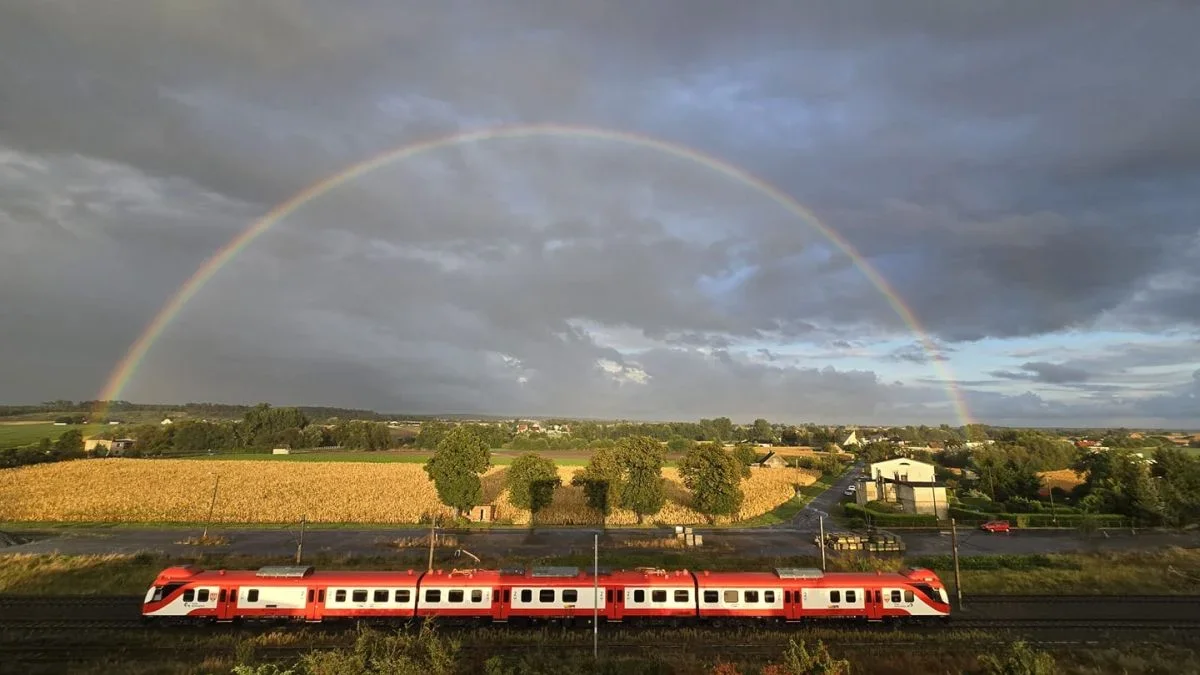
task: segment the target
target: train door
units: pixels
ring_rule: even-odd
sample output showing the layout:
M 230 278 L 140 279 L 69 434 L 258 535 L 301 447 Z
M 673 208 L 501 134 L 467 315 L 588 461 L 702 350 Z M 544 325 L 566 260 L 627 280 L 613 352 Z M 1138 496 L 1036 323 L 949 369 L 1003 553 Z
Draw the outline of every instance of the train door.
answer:
M 493 591 L 493 618 L 497 621 L 508 621 L 511 607 L 511 588 L 495 588 Z
M 325 597 L 325 589 L 321 589 L 309 587 L 306 593 L 306 598 L 304 617 L 308 622 L 318 622 L 322 620 Z
M 222 587 L 218 592 L 217 615 L 218 621 L 232 621 L 236 615 L 236 607 L 237 587 Z
M 865 599 L 865 609 L 868 620 L 873 621 L 878 621 L 882 620 L 883 614 L 882 596 L 883 590 L 878 589 L 864 589 Z
M 625 605 L 624 600 L 624 587 L 618 587 L 615 588 L 610 586 L 605 591 L 605 601 L 607 612 L 607 619 L 613 621 L 623 621 Z

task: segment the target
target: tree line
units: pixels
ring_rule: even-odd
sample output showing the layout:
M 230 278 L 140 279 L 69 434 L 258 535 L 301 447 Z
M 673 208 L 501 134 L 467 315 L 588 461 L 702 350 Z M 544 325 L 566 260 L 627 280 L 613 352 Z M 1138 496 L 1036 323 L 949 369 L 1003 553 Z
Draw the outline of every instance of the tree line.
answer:
M 639 524 L 662 509 L 666 500 L 662 472 L 667 452 L 660 441 L 647 436 L 627 436 L 616 441 L 612 446 L 597 449 L 586 466 L 573 477 L 572 484 L 582 488 L 588 505 L 602 520 L 618 508 L 633 511 Z M 482 501 L 482 475 L 491 465 L 491 446 L 476 427 L 464 425 L 447 430 L 441 437 L 424 469 L 435 486 L 440 502 L 454 509 L 457 517 Z M 739 457 L 717 442 L 698 443 L 689 449 L 679 465 L 684 484 L 693 494 L 692 508 L 715 522 L 719 516 L 736 516 L 745 498 L 740 483 L 751 472 L 744 452 Z M 510 501 L 517 507 L 529 510 L 534 516 L 552 503 L 554 491 L 562 483 L 553 460 L 535 453 L 525 453 L 513 461 L 506 478 Z

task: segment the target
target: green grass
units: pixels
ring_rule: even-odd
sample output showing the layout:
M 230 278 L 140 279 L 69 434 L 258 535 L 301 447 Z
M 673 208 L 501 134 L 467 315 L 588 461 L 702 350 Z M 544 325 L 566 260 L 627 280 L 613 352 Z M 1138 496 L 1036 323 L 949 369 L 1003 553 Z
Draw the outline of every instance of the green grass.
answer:
M 98 424 L 57 426 L 51 422 L 24 424 L 0 423 L 0 448 L 15 447 L 36 444 L 43 438 L 49 438 L 54 441 L 63 433 L 70 430 L 80 430 L 85 438 L 111 427 Z

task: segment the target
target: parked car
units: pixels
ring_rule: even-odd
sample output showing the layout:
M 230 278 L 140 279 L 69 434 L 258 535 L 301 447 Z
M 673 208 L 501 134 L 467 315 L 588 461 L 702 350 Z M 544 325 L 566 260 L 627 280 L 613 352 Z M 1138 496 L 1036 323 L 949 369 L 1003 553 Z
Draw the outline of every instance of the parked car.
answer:
M 1007 533 L 1011 531 L 1011 526 L 1008 520 L 993 520 L 985 523 L 981 525 L 981 529 L 990 532 L 1003 532 Z

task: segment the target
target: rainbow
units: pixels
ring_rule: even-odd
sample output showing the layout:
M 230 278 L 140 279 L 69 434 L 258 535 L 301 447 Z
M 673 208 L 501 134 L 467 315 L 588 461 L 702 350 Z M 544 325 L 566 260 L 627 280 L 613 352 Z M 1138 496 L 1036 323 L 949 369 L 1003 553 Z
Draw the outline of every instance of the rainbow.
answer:
M 900 318 L 918 338 L 946 387 L 957 415 L 963 424 L 971 423 L 967 405 L 939 351 L 915 315 L 884 277 L 846 240 L 788 194 L 739 167 L 689 147 L 629 132 L 599 128 L 551 124 L 494 127 L 452 134 L 417 142 L 384 152 L 311 185 L 275 207 L 231 240 L 204 263 L 163 306 L 144 329 L 113 370 L 97 399 L 103 416 L 109 401 L 117 400 L 147 354 L 166 328 L 213 276 L 251 243 L 279 222 L 309 202 L 346 183 L 383 166 L 406 160 L 431 151 L 468 143 L 536 137 L 561 137 L 599 140 L 635 146 L 696 163 L 753 189 L 808 223 L 844 254 L 882 294 Z

